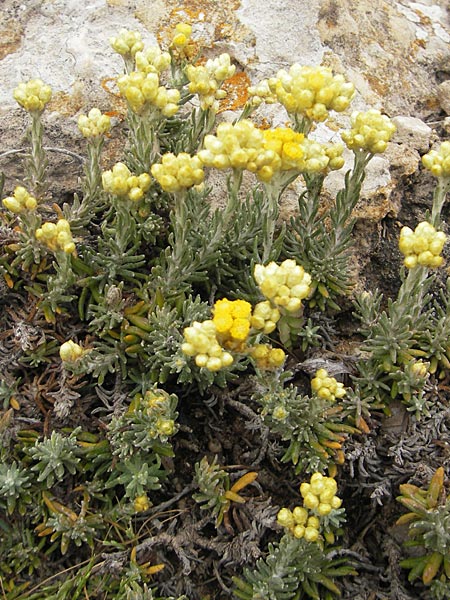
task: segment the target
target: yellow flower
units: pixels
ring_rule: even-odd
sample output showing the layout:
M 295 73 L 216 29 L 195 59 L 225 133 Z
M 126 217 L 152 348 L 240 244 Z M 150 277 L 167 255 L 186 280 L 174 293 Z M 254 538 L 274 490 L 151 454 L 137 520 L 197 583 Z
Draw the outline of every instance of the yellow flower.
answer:
M 269 301 L 264 301 L 259 303 L 254 307 L 250 322 L 252 327 L 257 330 L 261 331 L 265 334 L 270 334 L 275 330 L 276 324 L 280 318 L 280 313 L 278 309 L 273 307 Z
M 264 296 L 270 300 L 277 307 L 283 308 L 289 312 L 297 312 L 301 307 L 301 301 L 307 297 L 310 292 L 311 276 L 305 272 L 302 266 L 296 264 L 294 260 L 288 259 L 279 265 L 274 262 L 269 263 L 266 267 L 260 264 L 255 265 L 254 275 L 255 280 Z
M 110 37 L 109 40 L 111 47 L 119 54 L 125 57 L 129 57 L 133 58 L 137 52 L 142 50 L 144 47 L 144 43 L 142 42 L 141 35 L 138 31 L 132 31 L 124 29 L 120 29 L 118 37 Z
M 386 116 L 381 114 L 378 110 L 372 109 L 366 112 L 354 112 L 351 118 L 352 127 L 350 131 L 344 132 L 340 135 L 348 148 L 354 150 L 365 150 L 371 152 L 372 154 L 381 153 L 385 151 L 389 142 L 396 130 L 396 128 L 392 121 Z
M 243 349 L 243 343 L 246 341 L 250 331 L 251 304 L 242 300 L 231 301 L 225 298 L 216 302 L 213 309 L 213 322 L 216 328 L 221 345 L 230 349 L 239 350 Z
M 60 357 L 63 362 L 71 362 L 75 361 L 82 356 L 84 352 L 81 346 L 69 339 L 68 341 L 62 344 L 59 351 Z
M 189 81 L 188 89 L 190 93 L 198 95 L 200 102 L 200 106 L 203 110 L 210 109 L 216 112 L 219 108 L 218 101 L 226 96 L 226 92 L 220 89 L 223 82 L 234 75 L 235 71 L 235 66 L 231 64 L 229 55 L 225 53 L 214 59 L 210 59 L 203 65 L 198 66 L 188 65 L 186 69 L 186 75 Z
M 109 132 L 111 127 L 111 122 L 109 116 L 102 114 L 100 110 L 96 108 L 92 108 L 87 115 L 81 114 L 78 119 L 78 127 L 82 134 L 86 138 L 97 137 Z
M 441 231 L 436 231 L 434 227 L 428 222 L 420 222 L 413 232 L 409 227 L 403 227 L 400 233 L 399 248 L 404 256 L 404 265 L 408 268 L 413 268 L 418 265 L 434 268 L 440 267 L 443 263 L 443 258 L 441 255 L 446 239 L 445 233 Z
M 167 52 L 162 52 L 158 46 L 155 46 L 143 51 L 136 52 L 135 59 L 136 70 L 145 74 L 150 73 L 157 73 L 159 74 L 165 70 L 170 66 L 171 60 L 170 54 Z
M 17 186 L 14 191 L 13 196 L 8 197 L 3 199 L 2 202 L 5 207 L 12 212 L 16 214 L 20 214 L 26 211 L 33 211 L 37 205 L 37 201 L 25 188 L 21 186 Z
M 334 378 L 329 376 L 325 369 L 319 369 L 316 373 L 314 378 L 311 381 L 311 387 L 315 394 L 320 398 L 333 402 L 338 398 L 342 398 L 346 394 L 343 384 L 339 382 Z
M 70 254 L 75 252 L 75 246 L 70 229 L 70 225 L 66 219 L 59 219 L 56 224 L 51 222 L 45 222 L 41 227 L 36 230 L 35 235 L 36 239 L 46 245 L 50 250 L 55 251 L 61 250 L 65 253 Z
M 178 23 L 175 27 L 175 31 L 174 36 L 172 40 L 172 45 L 176 47 L 179 50 L 184 48 L 189 43 L 192 33 L 192 26 L 186 23 Z
M 327 118 L 329 110 L 340 112 L 345 111 L 354 95 L 354 88 L 353 84 L 346 82 L 342 75 L 333 75 L 332 70 L 325 67 L 302 66 L 296 63 L 291 66 L 288 72 L 284 70 L 280 70 L 275 78 L 270 78 L 268 84 L 270 89 L 276 96 L 279 102 L 284 105 L 288 113 L 300 115 L 314 121 L 323 121 Z
M 146 494 L 142 494 L 144 495 L 137 496 L 134 501 L 134 508 L 137 513 L 142 512 L 144 512 L 149 509 L 151 505 L 149 500 Z
M 255 361 L 258 368 L 265 370 L 275 369 L 282 366 L 286 357 L 284 351 L 279 348 L 273 348 L 267 344 L 258 344 L 250 349 L 250 355 Z M 286 410 L 282 407 L 277 407 L 273 413 L 274 418 L 278 420 L 283 420 L 287 414 Z
M 25 83 L 20 83 L 14 91 L 13 95 L 15 100 L 28 112 L 33 113 L 41 113 L 50 100 L 52 95 L 52 91 L 50 87 L 44 83 L 41 79 L 33 79 Z
M 198 156 L 204 165 L 210 167 L 214 167 L 218 169 L 226 169 L 231 168 L 241 170 L 247 169 L 255 173 L 258 169 L 258 162 L 259 156 L 263 150 L 264 135 L 262 131 L 256 128 L 252 122 L 244 119 L 234 125 L 226 122 L 220 123 L 217 129 L 216 135 L 206 135 L 204 141 L 204 149 L 199 152 Z
M 151 183 L 151 179 L 149 173 L 143 173 L 137 176 L 132 174 L 128 168 L 124 163 L 119 162 L 114 165 L 112 170 L 105 171 L 102 175 L 102 184 L 105 191 L 120 197 L 126 197 L 133 202 L 137 202 L 142 199 L 149 188 Z
M 450 141 L 444 141 L 437 150 L 432 150 L 422 157 L 422 163 L 426 169 L 428 169 L 434 176 L 447 178 L 450 177 Z
M 147 73 L 139 71 L 134 71 L 128 75 L 121 76 L 117 81 L 118 88 L 122 96 L 126 99 L 131 110 L 137 114 L 142 114 L 149 110 L 159 110 L 164 116 L 169 117 L 175 115 L 179 108 L 180 92 L 176 89 L 168 89 L 160 85 L 159 75 L 155 68 L 155 72 L 151 71 Z
M 222 348 L 217 338 L 217 332 L 216 327 L 212 320 L 208 320 L 203 322 L 194 321 L 192 325 L 184 329 L 184 337 L 185 341 L 181 346 L 182 352 L 188 356 L 195 357 L 195 362 L 198 367 L 203 367 L 211 371 L 217 371 L 232 364 L 234 359 L 231 354 Z
M 170 152 L 162 156 L 161 163 L 154 164 L 151 168 L 151 172 L 160 185 L 165 191 L 173 193 L 202 183 L 204 179 L 203 164 L 197 156 L 192 157 L 186 153 L 181 153 L 176 156 Z
M 267 104 L 272 104 L 277 102 L 277 97 L 275 93 L 271 90 L 269 85 L 268 80 L 263 80 L 256 85 L 248 87 L 248 92 L 250 100 L 248 101 L 254 106 L 260 106 L 263 102 Z

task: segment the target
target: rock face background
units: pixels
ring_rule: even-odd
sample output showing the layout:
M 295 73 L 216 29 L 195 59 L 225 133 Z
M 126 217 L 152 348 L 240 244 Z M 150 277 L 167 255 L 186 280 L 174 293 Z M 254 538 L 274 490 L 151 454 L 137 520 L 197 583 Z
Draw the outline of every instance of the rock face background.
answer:
M 352 109 L 378 108 L 396 120 L 398 133 L 386 157 L 374 158 L 364 189 L 364 196 L 357 210 L 361 240 L 360 271 L 369 254 L 376 263 L 377 239 L 386 228 L 383 220 L 397 218 L 414 221 L 426 205 L 431 189 L 426 174 L 418 173 L 420 157 L 438 137 L 446 136 L 450 130 L 450 18 L 447 0 L 412 2 L 408 0 L 323 0 L 312 2 L 304 0 L 221 0 L 67 0 L 2 0 L 0 8 L 0 170 L 6 173 L 5 192 L 9 192 L 22 178 L 20 155 L 7 153 L 23 146 L 27 117 L 12 98 L 12 91 L 20 81 L 39 76 L 54 89 L 54 96 L 46 115 L 46 145 L 83 153 L 83 145 L 76 127 L 77 115 L 95 106 L 118 113 L 118 123 L 104 155 L 105 167 L 120 159 L 123 144 L 120 123 L 124 108 L 114 93 L 114 82 L 108 79 L 121 72 L 121 58 L 110 49 L 108 38 L 123 28 L 139 30 L 147 44 L 164 43 L 165 34 L 175 23 L 184 20 L 194 24 L 195 36 L 202 40 L 207 52 L 212 55 L 227 51 L 240 70 L 244 70 L 253 83 L 297 62 L 304 64 L 324 64 L 343 74 L 355 84 L 358 93 Z M 68 200 L 77 188 L 80 164 L 64 155 L 51 153 L 52 190 L 55 201 Z M 286 116 L 269 111 L 266 118 L 275 125 L 283 122 Z M 330 140 L 334 133 L 325 129 L 319 135 Z M 328 183 L 330 191 L 339 184 L 339 178 Z

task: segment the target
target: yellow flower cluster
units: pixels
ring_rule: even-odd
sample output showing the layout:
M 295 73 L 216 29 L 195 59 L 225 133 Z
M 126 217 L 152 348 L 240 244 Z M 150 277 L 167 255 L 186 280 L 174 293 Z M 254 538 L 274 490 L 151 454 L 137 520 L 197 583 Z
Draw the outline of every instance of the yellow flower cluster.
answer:
M 264 370 L 268 370 L 275 369 L 283 365 L 286 357 L 284 351 L 280 348 L 273 348 L 267 344 L 257 344 L 250 349 L 250 355 L 254 360 L 258 368 Z
M 14 91 L 13 94 L 14 99 L 28 112 L 33 113 L 41 113 L 52 97 L 52 89 L 40 79 L 32 79 L 25 83 L 24 82 L 20 83 Z
M 342 504 L 342 500 L 336 496 L 337 486 L 336 482 L 333 478 L 324 476 L 320 473 L 316 472 L 311 477 L 309 483 L 302 483 L 300 487 L 300 492 L 303 499 L 303 506 L 296 506 L 292 511 L 286 508 L 282 508 L 277 515 L 277 520 L 279 524 L 289 530 L 297 539 L 303 538 L 309 542 L 314 542 L 318 540 L 320 535 L 320 517 L 327 516 L 334 510 L 339 508 Z
M 249 101 L 253 106 L 260 106 L 263 102 L 267 104 L 273 104 L 277 102 L 277 96 L 270 88 L 268 80 L 261 80 L 257 85 L 248 87 Z
M 173 435 L 176 429 L 174 419 L 170 418 L 171 410 L 170 396 L 161 390 L 150 389 L 142 396 L 139 395 L 133 399 L 128 410 L 128 414 L 134 413 L 137 409 L 141 409 L 149 415 L 156 417 L 154 429 L 149 430 L 149 435 L 154 438 L 159 437 L 165 438 Z
M 109 40 L 110 44 L 114 51 L 123 56 L 133 58 L 137 52 L 143 50 L 144 44 L 142 41 L 140 32 L 135 31 L 131 31 L 124 29 L 120 29 L 118 37 L 110 37 Z
M 275 330 L 276 324 L 281 317 L 279 310 L 271 305 L 272 304 L 268 301 L 260 302 L 254 307 L 250 322 L 253 328 L 265 334 L 270 334 Z
M 272 92 L 276 95 L 278 100 L 286 109 L 288 113 L 301 115 L 315 121 L 323 121 L 327 118 L 329 109 L 339 112 L 344 111 L 349 105 L 355 93 L 353 84 L 346 82 L 342 75 L 333 75 L 332 70 L 325 67 L 302 66 L 296 63 L 290 67 L 289 72 L 280 69 L 275 78 L 269 79 L 269 86 Z
M 216 330 L 218 339 L 222 346 L 232 350 L 242 350 L 250 331 L 251 304 L 243 300 L 236 300 L 232 301 L 224 298 L 215 302 L 213 310 L 213 320 Z
M 399 244 L 399 248 L 404 257 L 404 265 L 408 268 L 413 268 L 418 265 L 434 268 L 440 267 L 445 259 L 440 255 L 444 246 L 446 239 L 445 233 L 441 231 L 436 231 L 432 224 L 426 222 L 420 222 L 413 232 L 408 226 L 401 229 Z
M 264 143 L 265 155 L 260 156 L 257 162 L 258 169 L 257 174 L 262 181 L 269 181 L 276 171 L 292 171 L 313 173 L 322 172 L 328 169 L 340 169 L 344 163 L 342 156 L 343 148 L 342 144 L 321 144 L 306 138 L 303 134 L 295 132 L 288 128 L 278 128 L 264 131 Z
M 75 251 L 75 245 L 72 236 L 69 222 L 65 219 L 59 219 L 57 223 L 45 222 L 41 227 L 36 230 L 35 235 L 36 239 L 46 245 L 50 250 L 55 251 L 61 250 L 69 255 Z
M 145 50 L 137 52 L 135 56 L 135 62 L 136 70 L 145 74 L 152 73 L 156 73 L 160 74 L 171 65 L 171 55 L 167 52 L 162 52 L 158 46 L 154 46 Z
M 126 197 L 132 201 L 137 202 L 142 199 L 145 193 L 150 188 L 151 180 L 149 173 L 143 173 L 137 176 L 132 174 L 128 168 L 124 163 L 119 162 L 114 165 L 113 169 L 103 172 L 102 179 L 103 189 L 107 192 L 120 197 Z
M 279 265 L 274 262 L 269 263 L 266 267 L 260 264 L 255 265 L 254 276 L 255 280 L 264 296 L 270 300 L 275 306 L 283 308 L 289 312 L 297 312 L 301 307 L 301 301 L 307 297 L 310 292 L 311 276 L 305 272 L 303 267 L 299 265 L 292 259 L 288 259 Z
M 189 43 L 191 39 L 192 31 L 192 26 L 186 23 L 178 23 L 175 27 L 175 31 L 172 40 L 171 46 L 174 46 L 177 50 L 181 50 L 186 47 Z
M 171 153 L 167 153 L 162 156 L 161 163 L 152 164 L 151 172 L 160 185 L 165 191 L 173 193 L 199 184 L 203 182 L 204 178 L 203 164 L 197 156 L 191 156 L 187 153 L 181 153 L 176 156 Z
M 324 476 L 320 473 L 315 473 L 311 476 L 309 484 L 305 482 L 300 485 L 300 493 L 303 499 L 303 504 L 305 508 L 315 511 L 319 516 L 326 516 L 334 509 L 339 509 L 343 501 L 336 496 L 337 488 L 337 484 L 334 478 Z
M 372 109 L 365 112 L 356 112 L 352 114 L 351 121 L 352 127 L 350 131 L 342 132 L 341 137 L 349 149 L 354 150 L 367 150 L 373 154 L 385 152 L 388 143 L 397 129 L 394 124 L 386 115 L 382 115 L 378 110 Z
M 182 352 L 188 356 L 195 357 L 195 362 L 198 367 L 204 367 L 211 371 L 217 371 L 232 364 L 234 359 L 231 354 L 223 349 L 218 341 L 216 327 L 211 319 L 203 322 L 194 321 L 192 325 L 184 329 L 184 337 L 185 341 L 181 346 Z
M 210 109 L 214 111 L 218 111 L 218 100 L 222 99 L 226 96 L 226 92 L 220 89 L 223 82 L 234 75 L 235 71 L 235 66 L 230 64 L 230 56 L 225 53 L 214 59 L 210 59 L 203 65 L 198 66 L 188 65 L 186 69 L 186 75 L 189 81 L 188 89 L 193 94 L 197 94 L 200 101 L 200 105 L 203 110 Z
M 252 172 L 257 172 L 261 161 L 261 154 L 263 151 L 263 143 L 264 139 L 263 132 L 254 126 L 252 122 L 244 119 L 234 125 L 226 122 L 220 123 L 217 129 L 216 135 L 206 135 L 204 141 L 204 149 L 199 151 L 198 156 L 205 166 L 212 167 L 219 169 L 226 169 L 230 168 L 242 170 L 246 169 Z
M 81 346 L 72 340 L 67 340 L 69 341 L 63 343 L 60 348 L 59 353 L 60 357 L 63 362 L 71 362 L 75 361 L 82 356 L 84 352 Z
M 133 71 L 131 74 L 122 76 L 116 81 L 121 94 L 127 101 L 131 110 L 137 114 L 141 114 L 150 109 L 155 108 L 159 109 L 164 116 L 169 117 L 175 115 L 179 108 L 180 92 L 176 89 L 168 89 L 160 84 L 159 74 L 155 72 L 144 73 L 140 71 Z
M 81 114 L 78 119 L 78 127 L 80 131 L 85 138 L 90 138 L 97 137 L 109 132 L 111 128 L 111 120 L 106 114 L 102 114 L 98 108 L 92 108 L 87 115 Z
M 321 368 L 315 373 L 315 377 L 311 381 L 311 387 L 317 396 L 330 402 L 334 402 L 336 399 L 343 398 L 346 393 L 343 383 L 337 381 L 334 377 L 330 377 L 325 369 Z
M 432 150 L 422 157 L 422 163 L 426 169 L 428 169 L 435 177 L 450 177 L 450 141 L 444 141 L 437 150 Z
M 144 512 L 148 510 L 150 508 L 151 504 L 146 494 L 141 494 L 143 495 L 137 496 L 134 500 L 134 509 L 136 513 Z
M 31 211 L 35 209 L 37 205 L 37 200 L 22 186 L 17 186 L 14 190 L 13 195 L 2 200 L 3 205 L 12 212 L 16 214 L 20 214 L 27 211 Z

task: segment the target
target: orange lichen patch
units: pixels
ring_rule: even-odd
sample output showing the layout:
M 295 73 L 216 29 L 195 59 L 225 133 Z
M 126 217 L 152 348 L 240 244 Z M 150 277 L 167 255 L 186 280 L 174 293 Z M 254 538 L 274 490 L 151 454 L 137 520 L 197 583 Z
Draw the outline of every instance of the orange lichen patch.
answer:
M 220 103 L 219 113 L 228 110 L 237 110 L 243 107 L 246 103 L 249 97 L 248 88 L 250 86 L 250 82 L 249 78 L 245 72 L 237 72 L 223 83 L 222 88 L 228 94 Z
M 78 93 L 72 94 L 60 91 L 53 93 L 52 98 L 48 105 L 48 110 L 58 112 L 60 115 L 69 117 L 75 115 L 84 105 L 83 99 Z

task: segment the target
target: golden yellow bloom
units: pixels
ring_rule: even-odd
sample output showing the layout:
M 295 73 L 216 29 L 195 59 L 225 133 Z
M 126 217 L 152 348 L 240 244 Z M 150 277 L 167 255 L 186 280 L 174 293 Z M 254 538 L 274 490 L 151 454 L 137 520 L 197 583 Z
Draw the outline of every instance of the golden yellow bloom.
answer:
M 143 173 L 137 176 L 132 174 L 128 168 L 124 163 L 119 162 L 114 165 L 113 169 L 103 172 L 102 177 L 102 184 L 105 191 L 120 197 L 126 197 L 132 201 L 137 202 L 142 199 L 149 188 L 151 183 L 151 179 L 149 173 Z
M 345 111 L 354 95 L 354 88 L 353 84 L 346 82 L 342 75 L 333 75 L 332 70 L 325 67 L 302 66 L 296 63 L 291 66 L 288 72 L 284 70 L 280 70 L 275 78 L 269 79 L 269 88 L 276 96 L 279 102 L 284 105 L 288 113 L 301 115 L 313 121 L 324 121 L 328 116 L 329 109 L 339 112 Z
M 145 111 L 158 109 L 164 116 L 169 117 L 175 115 L 179 108 L 180 92 L 176 89 L 167 89 L 163 86 L 161 86 L 158 72 L 151 71 L 147 73 L 139 71 L 134 71 L 128 75 L 121 76 L 117 81 L 118 88 L 122 96 L 126 99 L 131 110 L 137 114 L 143 114 Z
M 124 29 L 120 29 L 118 37 L 110 37 L 109 40 L 111 47 L 119 54 L 125 57 L 129 57 L 133 58 L 137 52 L 142 50 L 144 47 L 144 43 L 142 42 L 141 35 L 138 31 L 132 31 Z
M 2 202 L 5 207 L 12 212 L 16 214 L 20 214 L 27 211 L 33 211 L 37 205 L 37 201 L 25 188 L 21 186 L 17 186 L 14 191 L 13 196 L 8 197 L 3 199 Z
M 217 371 L 232 364 L 234 359 L 231 354 L 222 348 L 217 338 L 217 332 L 216 327 L 212 320 L 208 320 L 203 322 L 194 321 L 192 325 L 184 329 L 184 337 L 185 341 L 181 346 L 181 350 L 188 356 L 195 357 L 195 362 L 198 367 L 203 367 L 211 371 Z
M 289 312 L 295 312 L 301 308 L 301 301 L 307 297 L 310 292 L 311 276 L 305 272 L 302 266 L 296 264 L 294 260 L 288 259 L 279 265 L 274 262 L 269 263 L 266 267 L 260 264 L 255 266 L 254 274 L 255 280 L 264 296 L 270 300 L 275 306 L 286 309 Z
M 109 132 L 111 128 L 111 120 L 106 114 L 102 114 L 100 110 L 96 108 L 92 108 L 87 115 L 81 114 L 78 119 L 78 127 L 82 134 L 86 138 L 97 137 Z
M 149 500 L 146 494 L 142 494 L 144 495 L 137 496 L 134 501 L 134 508 L 137 513 L 142 512 L 144 512 L 149 509 L 151 505 Z
M 41 227 L 36 230 L 35 235 L 36 239 L 47 246 L 50 250 L 55 251 L 61 250 L 68 254 L 75 252 L 75 246 L 70 229 L 70 225 L 66 219 L 59 219 L 56 224 L 51 222 L 45 222 Z
M 71 340 L 67 340 L 69 341 L 63 343 L 60 348 L 59 353 L 60 357 L 63 362 L 71 362 L 75 361 L 82 356 L 84 352 L 81 346 Z
M 197 156 L 191 156 L 186 153 L 181 153 L 176 156 L 170 152 L 162 156 L 161 163 L 154 164 L 151 168 L 151 172 L 160 185 L 165 191 L 173 193 L 199 184 L 203 182 L 204 178 L 203 164 Z
M 227 348 L 235 350 L 239 350 L 243 348 L 243 343 L 246 341 L 250 331 L 251 304 L 242 300 L 231 301 L 225 298 L 216 302 L 213 309 L 213 320 L 221 345 Z
M 351 119 L 352 127 L 350 131 L 344 132 L 340 135 L 348 148 L 354 150 L 367 150 L 373 154 L 385 152 L 388 143 L 397 129 L 394 124 L 387 116 L 383 115 L 378 110 L 372 109 L 366 112 L 357 112 L 353 113 Z
M 14 91 L 13 95 L 15 100 L 28 112 L 33 113 L 41 113 L 50 100 L 52 95 L 52 91 L 50 87 L 44 83 L 41 79 L 33 79 L 25 83 L 20 83 Z
M 283 365 L 286 357 L 284 351 L 280 348 L 273 348 L 267 344 L 258 344 L 250 349 L 250 355 L 255 361 L 258 368 L 264 370 L 276 369 Z M 273 413 L 274 418 L 278 420 L 283 420 L 287 414 L 285 409 L 281 407 L 277 407 Z
M 426 169 L 428 169 L 435 177 L 450 177 L 450 141 L 444 141 L 437 150 L 432 150 L 422 157 L 422 163 Z
M 434 268 L 440 267 L 443 263 L 443 258 L 441 255 L 446 239 L 445 233 L 441 231 L 436 231 L 432 224 L 426 222 L 420 222 L 413 232 L 409 227 L 403 227 L 400 233 L 399 248 L 402 253 L 405 257 L 404 264 L 407 268 L 413 268 L 418 265 Z
M 333 402 L 338 398 L 342 398 L 346 394 L 343 384 L 339 382 L 334 378 L 329 376 L 325 369 L 318 369 L 314 377 L 311 381 L 311 387 L 315 394 L 320 398 Z
M 172 45 L 176 47 L 179 50 L 185 47 L 189 43 L 192 33 L 192 26 L 186 23 L 178 23 L 175 27 L 175 32 L 172 41 Z

